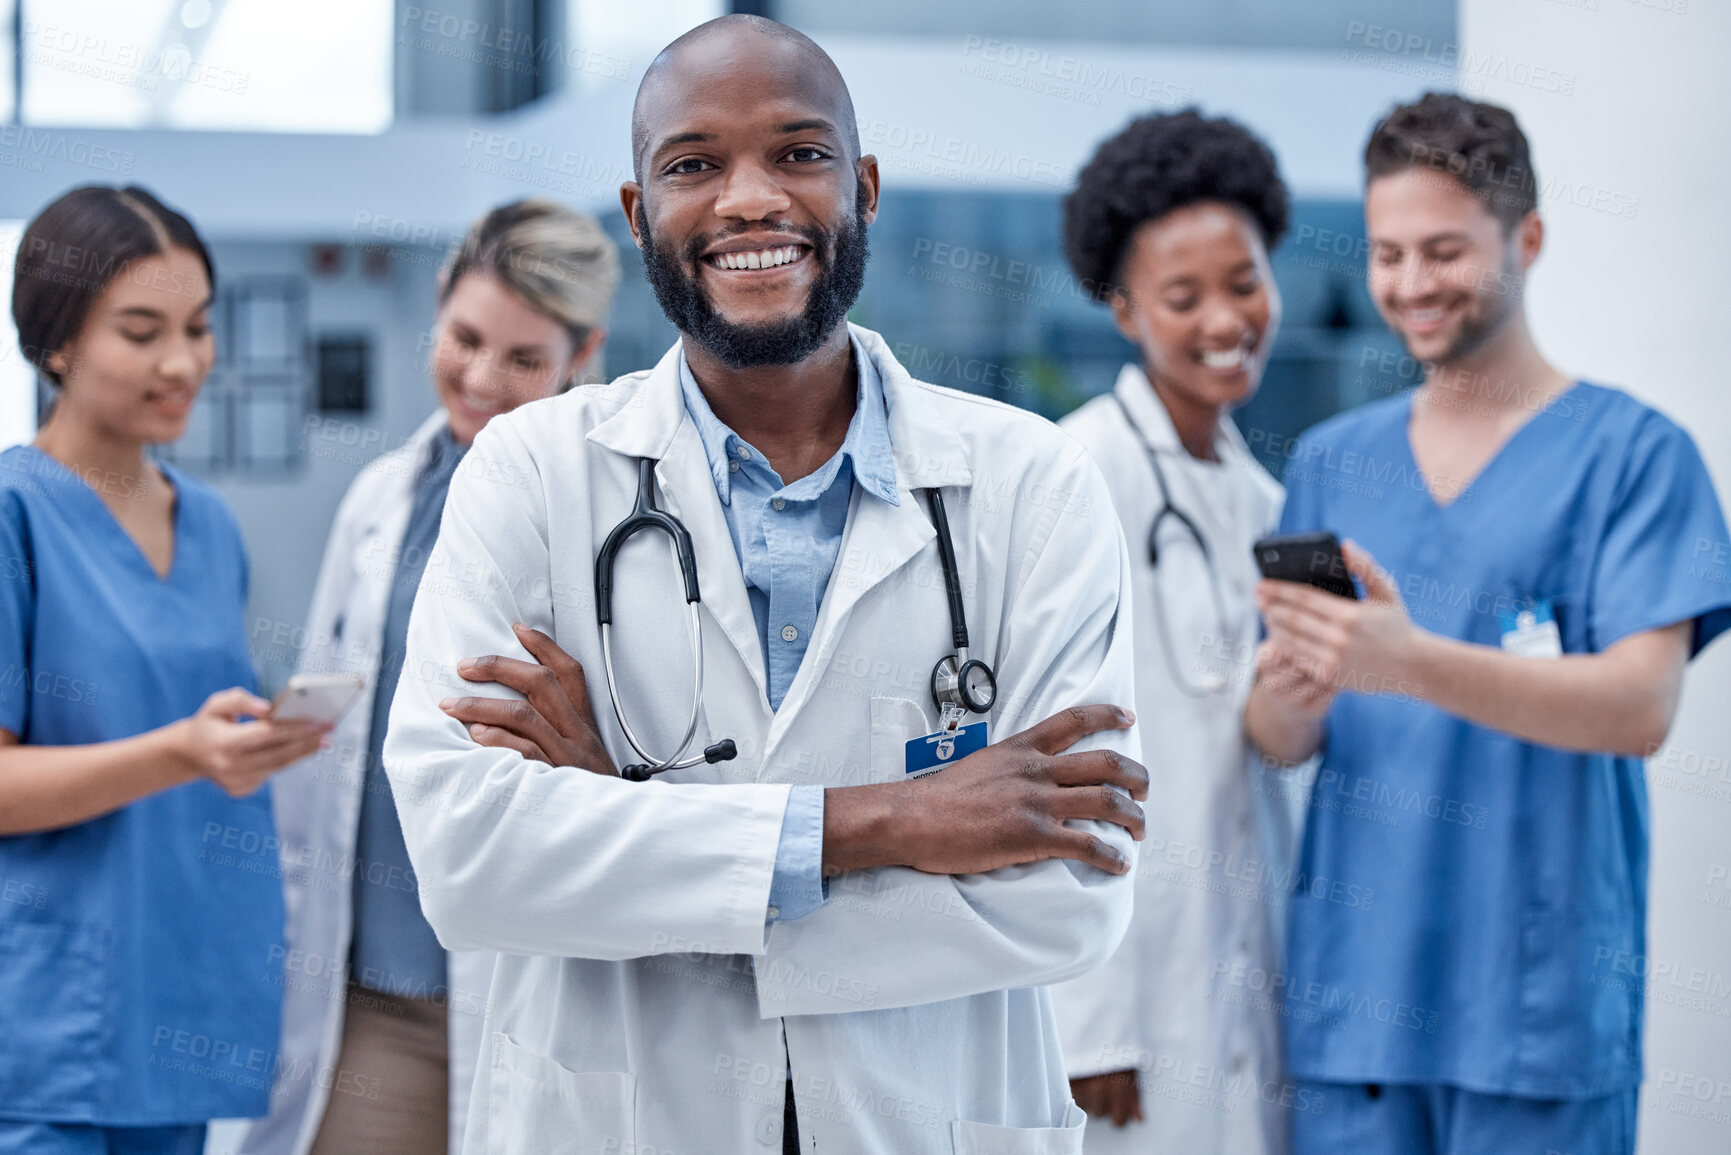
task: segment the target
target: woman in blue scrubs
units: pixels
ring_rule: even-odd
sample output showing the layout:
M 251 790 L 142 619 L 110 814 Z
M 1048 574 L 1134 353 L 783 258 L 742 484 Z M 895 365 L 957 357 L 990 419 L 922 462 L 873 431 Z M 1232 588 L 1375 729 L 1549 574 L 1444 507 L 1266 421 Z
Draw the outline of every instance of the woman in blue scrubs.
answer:
M 147 459 L 144 448 L 180 437 L 214 355 L 208 317 L 214 279 L 207 251 L 189 222 L 142 189 L 89 186 L 65 194 L 30 223 L 18 246 L 12 307 L 23 353 L 55 386 L 54 408 L 33 444 L 0 452 L 0 888 L 0 1154 L 199 1153 L 207 1119 L 265 1113 L 277 1044 L 283 909 L 267 777 L 319 747 L 322 728 L 252 719 L 270 705 L 256 696 L 246 634 L 246 558 L 235 520 L 214 492 L 177 469 Z
M 1526 139 L 1507 110 L 1435 93 L 1389 114 L 1366 147 L 1371 296 L 1426 373 L 1422 387 L 1323 422 L 1289 451 L 1283 532 L 1330 530 L 1354 541 L 1346 560 L 1368 596 L 1355 602 L 1292 583 L 1264 583 L 1257 592 L 1269 631 L 1246 728 L 1266 753 L 1287 762 L 1322 753 L 1290 915 L 1287 964 L 1279 975 L 1221 974 L 1220 983 L 1284 999 L 1290 1068 L 1321 1108 L 1295 1116 L 1295 1152 L 1627 1155 L 1633 1151 L 1641 1049 L 1649 820 L 1642 760 L 1665 742 L 1687 661 L 1731 625 L 1731 587 L 1693 560 L 1701 544 L 1727 541 L 1726 523 L 1699 453 L 1683 429 L 1625 393 L 1563 375 L 1538 353 L 1522 309 L 1522 285 L 1544 239 Z

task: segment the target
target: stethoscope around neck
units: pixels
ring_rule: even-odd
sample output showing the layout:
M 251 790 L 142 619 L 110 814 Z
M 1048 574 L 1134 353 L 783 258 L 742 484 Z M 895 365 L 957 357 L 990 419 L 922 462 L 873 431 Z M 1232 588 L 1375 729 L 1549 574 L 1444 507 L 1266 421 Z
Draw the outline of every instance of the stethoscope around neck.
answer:
M 1159 503 L 1148 533 L 1148 558 L 1158 584 L 1160 555 L 1160 533 L 1164 519 L 1171 518 L 1194 540 L 1208 575 L 1207 584 L 1220 632 L 1216 636 L 1223 639 L 1227 637 L 1228 620 L 1221 578 L 1204 535 L 1192 517 L 1172 502 L 1170 489 L 1156 449 L 1133 417 L 1121 397 L 1114 392 L 1113 396 L 1127 425 L 1142 446 L 1155 478 Z M 1228 684 L 1228 679 L 1209 672 L 1197 681 L 1187 675 L 1179 661 L 1169 611 L 1157 589 L 1153 614 L 1163 656 L 1174 683 L 1181 692 L 1191 697 L 1204 698 L 1223 691 Z
M 596 615 L 601 634 L 604 670 L 609 694 L 620 727 L 632 749 L 646 761 L 621 767 L 621 778 L 642 782 L 662 772 L 731 760 L 738 756 L 735 741 L 724 738 L 689 756 L 700 718 L 704 667 L 700 612 L 701 597 L 692 538 L 681 520 L 656 506 L 654 495 L 654 458 L 639 458 L 636 500 L 631 513 L 617 524 L 605 538 L 595 561 Z M 659 759 L 649 752 L 630 725 L 619 694 L 612 648 L 612 595 L 616 557 L 628 538 L 645 531 L 665 533 L 670 539 L 681 574 L 688 611 L 688 633 L 693 656 L 692 706 L 683 738 L 670 758 Z M 994 672 L 986 662 L 968 658 L 969 642 L 959 572 L 945 507 L 938 489 L 926 489 L 932 511 L 951 622 L 954 652 L 939 660 L 932 672 L 929 689 L 942 717 L 941 729 L 952 730 L 967 713 L 986 713 L 994 706 L 997 690 Z

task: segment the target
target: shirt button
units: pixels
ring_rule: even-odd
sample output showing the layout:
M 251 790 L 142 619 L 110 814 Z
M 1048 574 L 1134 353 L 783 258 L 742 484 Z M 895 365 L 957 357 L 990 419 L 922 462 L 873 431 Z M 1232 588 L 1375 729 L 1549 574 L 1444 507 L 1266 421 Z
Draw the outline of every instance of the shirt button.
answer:
M 767 908 L 766 915 L 767 919 L 774 920 L 781 918 L 781 913 L 779 907 L 772 905 Z
M 786 502 L 782 497 L 775 497 L 771 502 L 774 509 L 778 511 L 785 510 Z
M 782 1119 L 779 1115 L 765 1115 L 760 1117 L 756 1127 L 756 1136 L 759 1142 L 766 1146 L 776 1146 L 781 1143 Z
M 741 467 L 738 461 L 729 461 L 729 469 L 730 473 L 738 473 Z
M 784 626 L 781 632 L 782 639 L 786 642 L 794 642 L 799 636 L 799 630 L 794 626 L 790 624 Z
M 751 456 L 751 451 L 746 447 L 742 445 L 736 449 L 736 453 L 739 459 L 744 460 L 750 460 Z

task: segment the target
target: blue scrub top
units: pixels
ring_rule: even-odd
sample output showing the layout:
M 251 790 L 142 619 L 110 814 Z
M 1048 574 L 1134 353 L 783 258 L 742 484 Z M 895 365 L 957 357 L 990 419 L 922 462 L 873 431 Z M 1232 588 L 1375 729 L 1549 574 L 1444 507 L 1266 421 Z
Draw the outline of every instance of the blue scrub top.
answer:
M 103 817 L 51 832 L 0 837 L 0 1118 L 122 1126 L 167 1125 L 266 1113 L 278 1039 L 284 910 L 268 788 L 238 801 L 204 779 L 146 797 Z M 175 552 L 169 577 L 160 579 L 93 489 L 58 462 L 30 446 L 0 452 L 0 724 L 31 745 L 73 745 L 130 737 L 193 714 L 213 691 L 255 685 L 246 634 L 246 559 L 233 516 L 214 493 L 176 468 L 162 466 L 177 491 Z
M 1648 860 L 1648 803 L 1641 758 L 1570 752 L 1531 744 L 1453 717 L 1394 688 L 1391 693 L 1342 692 L 1333 705 L 1291 901 L 1287 967 L 1266 982 L 1284 998 L 1290 1068 L 1298 1078 L 1333 1081 L 1441 1083 L 1483 1093 L 1585 1099 L 1639 1084 Z M 1632 634 L 1693 619 L 1692 655 L 1731 624 L 1731 584 L 1700 559 L 1729 538 L 1706 468 L 1687 433 L 1622 392 L 1579 382 L 1523 427 L 1453 503 L 1440 507 L 1429 493 L 1409 449 L 1410 394 L 1362 407 L 1315 427 L 1289 453 L 1282 533 L 1331 530 L 1366 547 L 1397 581 L 1416 625 L 1454 639 L 1498 647 L 1516 613 L 1550 602 L 1565 653 L 1595 653 Z

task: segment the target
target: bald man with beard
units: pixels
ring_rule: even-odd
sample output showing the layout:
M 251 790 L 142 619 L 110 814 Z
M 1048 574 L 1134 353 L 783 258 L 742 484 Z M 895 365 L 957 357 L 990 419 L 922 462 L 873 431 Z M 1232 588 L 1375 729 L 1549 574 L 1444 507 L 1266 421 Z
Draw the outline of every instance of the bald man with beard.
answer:
M 652 286 L 681 339 L 655 369 L 523 407 L 488 423 L 456 477 L 410 627 L 405 677 L 393 705 L 386 756 L 427 918 L 446 946 L 500 950 L 466 1141 L 472 1153 L 842 1151 L 888 1155 L 1080 1152 L 1083 1115 L 1071 1100 L 1045 985 L 1097 966 L 1124 934 L 1147 773 L 1135 761 L 1128 557 L 1103 481 L 1080 447 L 1037 416 L 913 380 L 877 334 L 845 322 L 862 281 L 879 186 L 876 159 L 861 155 L 850 95 L 834 63 L 804 35 L 761 18 L 731 16 L 703 25 L 665 49 L 645 74 L 632 119 L 635 174 L 621 195 Z M 688 526 L 702 589 L 699 749 L 733 739 L 738 755 L 625 782 L 615 771 L 633 747 L 587 673 L 603 667 L 592 576 L 598 547 L 646 490 Z M 675 749 L 689 717 L 692 661 L 679 574 L 663 542 L 639 538 L 622 548 L 613 596 L 613 686 L 649 749 Z M 967 670 L 968 704 L 943 706 L 933 668 L 946 659 Z M 474 654 L 462 683 L 440 675 Z

